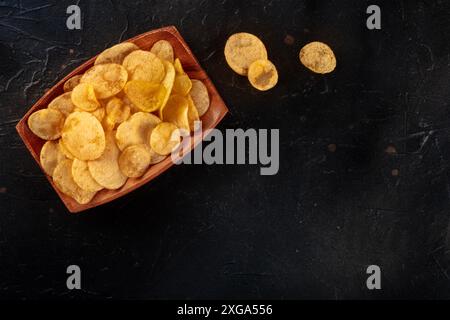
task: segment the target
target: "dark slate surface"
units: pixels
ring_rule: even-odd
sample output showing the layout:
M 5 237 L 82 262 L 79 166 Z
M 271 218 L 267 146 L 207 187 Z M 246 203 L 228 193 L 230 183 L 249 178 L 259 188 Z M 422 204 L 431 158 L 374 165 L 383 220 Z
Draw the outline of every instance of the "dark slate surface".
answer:
M 81 31 L 68 31 L 65 26 L 67 1 L 22 1 L 0 1 L 0 298 L 298 298 L 450 298 L 449 242 L 450 58 L 450 8 L 445 1 L 376 1 L 382 8 L 382 31 L 370 31 L 365 27 L 367 2 L 361 1 L 236 1 L 79 1 L 84 26 Z M 123 199 L 79 215 L 69 215 L 18 137 L 13 127 L 26 111 L 58 79 L 96 53 L 117 42 L 152 29 L 171 24 L 177 26 L 226 101 L 231 112 L 218 128 L 280 128 L 280 170 L 278 176 L 260 177 L 258 166 L 178 166 Z M 226 66 L 222 50 L 229 34 L 245 30 L 261 37 L 280 73 L 279 86 L 265 94 L 256 91 Z M 298 50 L 311 39 L 326 42 L 335 50 L 339 64 L 334 74 L 322 76 L 309 73 L 298 61 Z M 65 286 L 67 265 L 78 264 L 82 270 L 82 291 L 68 291 Z M 382 291 L 366 290 L 366 267 L 377 263 L 382 269 Z

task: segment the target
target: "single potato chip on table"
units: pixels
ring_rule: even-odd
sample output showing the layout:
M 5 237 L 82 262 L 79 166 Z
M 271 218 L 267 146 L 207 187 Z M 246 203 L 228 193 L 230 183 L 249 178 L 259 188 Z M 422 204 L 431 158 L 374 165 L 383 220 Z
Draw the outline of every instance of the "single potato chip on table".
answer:
M 197 109 L 198 113 L 200 117 L 204 115 L 207 111 L 209 108 L 210 104 L 210 100 L 208 92 L 206 87 L 203 83 L 202 81 L 193 79 L 192 82 L 192 88 L 190 92 L 190 95 Z
M 272 88 L 277 84 L 278 80 L 278 73 L 276 68 L 273 63 L 268 60 L 257 60 L 251 64 L 248 71 L 248 78 L 253 87 L 261 91 L 266 91 Z
M 119 166 L 122 173 L 126 176 L 132 178 L 137 178 L 142 176 L 145 172 L 149 166 L 151 161 L 151 155 L 148 146 L 143 144 L 128 146 L 122 153 L 119 158 Z
M 95 181 L 90 173 L 87 162 L 82 160 L 74 159 L 72 165 L 72 175 L 75 182 L 80 188 L 86 191 L 92 192 L 96 192 L 101 190 L 104 188 Z
M 124 87 L 128 79 L 128 75 L 127 71 L 123 66 L 119 64 L 110 63 L 108 64 L 101 64 L 95 65 L 85 72 L 81 79 L 80 83 L 87 83 L 91 84 L 94 88 L 95 94 L 98 99 L 105 99 L 113 96 L 120 92 Z
M 103 153 L 105 149 L 105 134 L 103 128 L 97 118 L 88 112 L 74 112 L 67 117 L 62 132 L 62 139 L 64 146 L 72 154 L 78 159 L 83 160 L 93 160 L 99 158 Z
M 304 46 L 299 53 L 299 57 L 302 64 L 306 67 L 312 71 L 316 73 L 324 74 L 332 72 L 336 66 L 336 59 L 334 54 L 331 48 L 327 45 L 321 42 L 311 42 Z
M 235 72 L 243 76 L 247 76 L 248 69 L 253 62 L 257 60 L 265 60 L 268 58 L 266 49 L 262 41 L 254 35 L 249 33 L 237 33 L 231 36 L 230 36 L 226 43 L 225 50 L 225 57 L 228 64 Z
M 110 190 L 114 190 L 119 188 L 123 186 L 126 182 L 127 178 L 120 170 L 118 162 L 120 151 L 116 144 L 114 137 L 114 131 L 111 131 L 106 134 L 106 147 L 103 154 L 96 160 L 88 161 L 88 165 L 89 171 L 91 175 L 98 184 L 105 188 Z
M 173 63 L 174 61 L 174 54 L 172 45 L 168 41 L 164 40 L 160 40 L 155 43 L 152 47 L 150 51 L 162 60 L 169 61 L 167 62 Z
M 48 108 L 60 111 L 66 117 L 71 113 L 74 111 L 75 106 L 72 101 L 70 92 L 67 92 L 59 96 L 54 99 L 49 103 Z
M 53 180 L 57 188 L 63 193 L 71 197 L 81 204 L 85 204 L 90 202 L 93 198 L 97 192 L 92 192 L 86 191 L 80 188 L 75 182 L 72 175 L 72 164 L 73 160 L 67 159 L 60 162 L 56 167 L 53 173 Z
M 153 150 L 157 153 L 161 155 L 168 155 L 180 145 L 181 137 L 178 127 L 171 123 L 167 122 L 161 122 L 152 132 L 150 138 L 150 145 Z
M 47 140 L 54 140 L 58 139 L 61 135 L 62 130 L 64 125 L 64 121 L 65 117 L 60 111 L 46 108 L 37 111 L 30 115 L 28 119 L 28 125 L 31 131 L 37 136 L 42 139 Z
M 43 146 L 40 153 L 40 163 L 46 174 L 53 177 L 53 172 L 56 167 L 62 160 L 66 159 L 65 155 L 60 150 L 58 141 L 53 140 L 51 141 L 47 141 Z
M 163 62 L 154 54 L 150 52 L 142 50 L 132 51 L 124 60 L 123 65 L 128 72 L 130 80 L 139 80 L 148 81 L 157 84 L 161 83 L 164 77 L 165 73 Z
M 105 50 L 99 54 L 94 63 L 95 65 L 102 64 L 110 64 L 108 63 L 122 64 L 125 57 L 134 51 L 139 50 L 139 47 L 134 44 L 129 42 L 124 42 L 126 43 L 121 43 L 113 46 Z
M 116 136 L 116 141 L 119 148 L 122 151 L 127 147 L 131 145 L 143 144 L 147 144 L 148 135 L 161 121 L 158 117 L 152 114 L 141 112 L 137 112 L 131 116 L 128 120 L 120 124 L 117 129 Z

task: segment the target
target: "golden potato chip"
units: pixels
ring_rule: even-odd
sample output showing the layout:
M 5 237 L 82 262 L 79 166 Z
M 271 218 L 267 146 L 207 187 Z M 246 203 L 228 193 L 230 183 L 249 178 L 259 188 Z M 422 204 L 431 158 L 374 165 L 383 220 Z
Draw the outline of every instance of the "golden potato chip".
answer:
M 52 109 L 40 109 L 29 116 L 28 121 L 28 125 L 31 131 L 36 135 L 42 139 L 47 140 L 56 140 L 61 136 L 61 132 L 64 124 L 64 115 L 60 111 Z
M 64 83 L 63 88 L 64 92 L 69 92 L 73 90 L 80 82 L 82 75 L 76 75 L 70 78 Z
M 207 111 L 209 108 L 210 104 L 210 100 L 206 86 L 204 85 L 202 81 L 193 79 L 192 82 L 192 88 L 190 92 L 190 95 L 197 109 L 198 113 L 200 117 L 204 115 Z
M 172 45 L 168 41 L 164 40 L 160 40 L 155 43 L 152 47 L 150 51 L 162 60 L 169 61 L 167 62 L 173 63 L 174 61 L 174 54 Z
M 152 114 L 141 112 L 137 112 L 131 116 L 128 120 L 120 124 L 118 128 L 117 127 L 116 138 L 117 145 L 122 152 L 126 147 L 132 145 L 143 144 L 147 143 L 149 133 L 154 127 L 162 121 L 156 116 Z
M 139 80 L 148 81 L 157 84 L 161 83 L 164 77 L 164 66 L 161 60 L 154 54 L 150 52 L 141 50 L 137 50 L 129 54 L 123 61 L 123 65 L 128 72 L 129 76 L 129 80 Z
M 132 43 L 128 42 L 124 42 L 113 46 L 105 50 L 99 54 L 94 63 L 95 65 L 102 64 L 108 64 L 110 63 L 121 64 L 126 56 L 132 52 L 139 49 L 139 47 Z
M 128 74 L 126 69 L 122 66 L 118 64 L 112 63 L 107 64 L 101 64 L 95 65 L 87 71 L 82 77 L 80 83 L 90 83 L 94 88 L 95 94 L 97 98 L 101 99 L 105 99 L 113 96 L 121 91 L 124 87 L 128 79 Z
M 300 50 L 299 57 L 302 64 L 306 67 L 312 71 L 316 73 L 324 74 L 332 72 L 336 66 L 336 59 L 334 54 L 331 48 L 327 45 L 323 43 L 319 42 L 311 42 L 306 45 Z
M 276 68 L 273 63 L 268 60 L 257 60 L 251 64 L 248 71 L 248 78 L 252 86 L 261 91 L 266 91 L 272 88 L 277 84 L 278 80 L 278 73 Z
M 131 111 L 130 107 L 128 105 L 124 104 L 122 100 L 114 97 L 107 103 L 106 107 L 106 111 L 105 126 L 110 130 L 114 129 L 116 125 L 121 123 L 125 121 L 129 118 Z
M 68 92 L 59 96 L 54 99 L 49 103 L 48 108 L 60 111 L 64 116 L 68 116 L 70 113 L 74 111 L 75 106 L 72 102 L 71 98 L 71 94 L 72 93 Z
M 163 101 L 161 107 L 162 108 L 165 106 L 169 98 L 172 91 L 175 79 L 176 72 L 174 67 L 170 62 L 164 61 L 163 61 L 165 69 L 165 76 L 162 82 L 162 84 L 165 88 L 166 89 L 166 93 Z
M 249 68 L 252 63 L 257 60 L 263 59 L 263 60 L 267 59 L 267 51 L 262 41 L 257 37 L 248 33 L 236 33 L 228 38 L 225 48 L 225 57 L 228 64 L 235 72 L 241 75 L 246 76 Z
M 101 156 L 105 149 L 105 133 L 100 123 L 96 117 L 87 112 L 74 112 L 67 117 L 62 132 L 62 141 L 67 150 L 77 158 L 81 160 L 94 160 Z
M 167 155 L 171 153 L 175 149 L 179 146 L 181 139 L 180 130 L 172 123 L 166 122 L 162 122 L 155 127 L 152 132 L 150 138 L 150 145 L 153 150 L 157 153 L 161 155 Z
M 68 151 L 66 147 L 65 147 L 63 142 L 62 139 L 57 140 L 59 141 L 58 144 L 60 152 L 67 158 L 73 160 L 75 159 L 75 156 Z
M 106 112 L 105 109 L 105 107 L 100 107 L 93 111 L 88 112 L 90 113 L 96 117 L 100 122 L 102 122 Z M 86 111 L 80 108 L 76 107 L 74 110 L 75 111 L 82 112 Z
M 73 179 L 78 186 L 85 191 L 94 192 L 100 191 L 103 187 L 96 182 L 91 175 L 89 171 L 88 164 L 86 161 L 76 159 L 72 161 L 72 166 L 71 170 Z
M 161 111 L 161 117 L 164 122 L 170 122 L 176 125 L 178 128 L 186 130 L 190 133 L 190 129 L 188 117 L 189 102 L 186 98 L 180 95 L 171 95 L 165 107 Z
M 120 169 L 125 176 L 132 178 L 137 178 L 142 176 L 145 172 L 149 166 L 151 161 L 151 156 L 149 151 L 149 147 L 143 144 L 128 146 L 122 153 L 119 158 L 119 165 Z
M 96 182 L 100 185 L 107 189 L 114 190 L 119 188 L 123 186 L 127 180 L 127 178 L 120 170 L 118 162 L 120 151 L 117 146 L 114 137 L 114 131 L 111 131 L 106 134 L 106 147 L 104 153 L 97 160 L 88 161 L 88 165 L 89 171 Z
M 175 94 L 179 94 L 185 96 L 189 93 L 192 87 L 192 83 L 190 79 L 187 74 L 184 74 L 180 75 L 176 75 L 173 86 L 173 93 Z
M 152 112 L 157 110 L 161 107 L 166 95 L 166 90 L 163 85 L 157 84 L 151 82 L 140 80 L 134 80 L 127 83 L 124 89 L 125 92 L 130 101 L 142 111 L 148 112 Z
M 185 72 L 183 68 L 180 60 L 178 59 L 180 58 L 176 58 L 174 62 L 174 67 L 177 74 L 182 75 L 180 74 L 185 74 Z
M 59 148 L 59 145 L 57 141 L 53 140 L 54 141 L 47 141 L 43 146 L 40 153 L 40 163 L 46 174 L 52 176 L 54 170 L 59 162 L 60 162 L 66 158 Z
M 74 105 L 80 109 L 90 112 L 96 110 L 100 105 L 100 104 L 96 97 L 93 85 L 88 83 L 81 83 L 75 87 L 71 93 L 71 99 Z
M 57 188 L 63 193 L 71 197 L 79 203 L 84 204 L 88 203 L 92 200 L 96 193 L 97 192 L 92 192 L 86 191 L 80 188 L 75 182 L 72 175 L 72 160 L 67 159 L 62 161 L 58 164 L 53 172 L 53 180 Z
M 190 95 L 189 95 L 186 97 L 188 101 L 188 119 L 190 130 L 193 131 L 195 130 L 195 122 L 198 121 L 199 121 L 199 116 L 198 111 Z

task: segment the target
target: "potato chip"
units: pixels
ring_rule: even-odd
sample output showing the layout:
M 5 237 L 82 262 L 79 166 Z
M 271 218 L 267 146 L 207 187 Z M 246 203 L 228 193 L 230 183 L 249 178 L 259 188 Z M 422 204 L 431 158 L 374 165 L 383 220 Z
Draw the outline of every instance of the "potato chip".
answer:
M 162 82 L 162 84 L 165 88 L 166 89 L 166 93 L 163 101 L 161 107 L 162 108 L 165 106 L 169 98 L 172 91 L 175 79 L 176 72 L 174 67 L 170 62 L 164 61 L 163 61 L 165 69 L 165 76 Z
M 197 109 L 198 113 L 200 117 L 204 115 L 207 111 L 209 108 L 210 104 L 210 100 L 206 86 L 204 85 L 202 81 L 193 79 L 192 82 L 192 88 L 190 92 L 190 95 Z
M 93 111 L 88 112 L 90 113 L 96 117 L 100 122 L 102 122 L 106 113 L 105 108 L 106 107 L 100 107 Z M 80 108 L 76 107 L 74 110 L 75 111 L 82 112 L 86 111 Z
M 60 151 L 58 141 L 52 140 L 54 141 L 47 141 L 43 146 L 40 153 L 40 163 L 45 173 L 52 177 L 53 172 L 59 162 L 60 162 L 66 158 L 62 152 Z
M 71 98 L 71 94 L 72 93 L 68 92 L 59 96 L 54 99 L 49 103 L 48 108 L 60 111 L 64 116 L 68 116 L 70 113 L 74 111 L 75 106 L 72 102 Z
M 130 101 L 142 111 L 148 112 L 152 112 L 158 110 L 162 105 L 166 95 L 166 90 L 163 85 L 157 84 L 151 82 L 140 80 L 134 80 L 127 83 L 124 89 L 125 92 Z
M 97 192 L 92 192 L 86 191 L 80 188 L 75 182 L 72 175 L 72 160 L 68 159 L 62 161 L 58 164 L 53 172 L 53 180 L 57 188 L 63 193 L 71 197 L 75 200 L 80 204 L 84 204 L 88 203 L 92 200 L 96 193 Z
M 174 61 L 174 54 L 172 45 L 168 41 L 164 40 L 160 40 L 155 43 L 152 47 L 150 51 L 162 60 L 169 61 L 167 62 L 173 63 Z
M 248 71 L 248 78 L 252 86 L 261 91 L 266 91 L 272 88 L 277 84 L 278 80 L 278 73 L 276 68 L 273 63 L 268 60 L 257 60 L 251 64 Z
M 181 139 L 180 131 L 174 124 L 167 122 L 162 122 L 155 127 L 152 132 L 150 138 L 150 145 L 153 150 L 157 153 L 161 155 L 167 155 L 171 153 L 175 149 L 179 146 Z
M 89 171 L 88 162 L 76 159 L 72 163 L 72 169 L 71 167 L 72 176 L 76 184 L 82 189 L 86 191 L 93 192 L 99 191 L 104 188 L 96 182 L 91 175 Z
M 137 178 L 142 176 L 145 172 L 149 166 L 151 161 L 151 156 L 149 151 L 149 147 L 143 144 L 140 144 L 127 147 L 120 156 L 118 161 L 120 169 L 125 176 L 132 178 Z
M 319 42 L 311 42 L 306 45 L 300 50 L 299 57 L 302 64 L 306 67 L 312 71 L 316 73 L 324 74 L 332 72 L 336 66 L 336 59 L 334 54 L 331 48 L 327 45 L 323 43 Z
M 180 74 L 182 75 L 176 75 L 173 86 L 173 93 L 175 94 L 179 94 L 185 96 L 189 93 L 192 87 L 192 83 L 189 77 L 185 74 Z
M 174 67 L 177 74 L 182 75 L 180 74 L 185 74 L 185 72 L 183 68 L 180 60 L 178 59 L 180 58 L 176 58 L 174 62 Z
M 107 189 L 114 190 L 119 188 L 123 186 L 127 180 L 127 178 L 120 170 L 118 162 L 120 151 L 117 146 L 114 137 L 114 131 L 111 131 L 106 134 L 106 147 L 104 152 L 101 157 L 95 160 L 88 161 L 88 165 L 89 171 L 91 175 L 97 183 Z
M 151 155 L 150 165 L 156 164 L 161 162 L 162 161 L 168 157 L 166 156 L 160 155 L 154 151 L 151 147 L 149 147 L 150 157 Z M 151 137 L 151 133 L 150 131 L 150 135 Z M 147 140 L 150 141 L 150 140 L 151 139 Z
M 131 102 L 129 98 L 125 95 L 122 99 L 121 97 L 123 103 L 130 108 L 130 114 L 135 114 L 133 113 L 141 112 L 141 110 Z
M 254 35 L 247 33 L 237 33 L 228 38 L 225 48 L 225 57 L 228 64 L 235 72 L 241 75 L 246 76 L 249 68 L 252 63 L 257 60 L 263 59 L 263 60 L 267 59 L 267 51 L 262 41 Z
M 164 77 L 164 66 L 161 60 L 154 54 L 150 52 L 141 50 L 137 50 L 129 54 L 123 61 L 123 65 L 128 72 L 129 76 L 129 80 L 139 80 L 148 81 L 157 84 L 161 83 Z
M 121 91 L 124 87 L 128 79 L 128 74 L 126 69 L 122 66 L 118 64 L 112 63 L 107 64 L 101 64 L 95 65 L 86 72 L 82 77 L 80 83 L 89 83 L 93 85 L 96 97 L 100 99 L 105 99 L 113 96 Z
M 113 97 L 107 104 L 106 107 L 106 111 L 105 126 L 110 130 L 114 129 L 116 125 L 121 123 L 125 121 L 129 118 L 131 110 L 129 106 L 123 103 L 121 99 Z
M 110 64 L 108 63 L 122 64 L 124 58 L 132 52 L 139 49 L 139 47 L 132 43 L 128 42 L 124 42 L 113 46 L 105 50 L 99 54 L 94 63 L 95 65 L 102 64 Z
M 101 156 L 105 149 L 105 136 L 103 128 L 97 118 L 88 112 L 74 112 L 67 117 L 62 132 L 62 137 L 63 143 L 67 150 L 77 158 L 81 160 L 94 160 Z
M 190 131 L 188 116 L 188 111 L 189 105 L 188 100 L 184 97 L 180 95 L 171 95 L 165 107 L 161 111 L 161 117 L 164 122 L 170 122 L 176 125 L 178 128 Z
M 198 121 L 199 121 L 199 116 L 198 111 L 190 95 L 187 96 L 188 104 L 188 119 L 190 130 L 193 131 L 195 130 L 195 122 Z
M 76 75 L 70 78 L 64 83 L 63 88 L 64 92 L 69 92 L 73 90 L 80 82 L 82 75 Z
M 75 87 L 71 93 L 71 99 L 74 105 L 80 109 L 90 112 L 96 110 L 100 105 L 100 104 L 96 97 L 93 85 L 88 83 L 81 83 Z
M 31 131 L 40 138 L 46 140 L 56 140 L 61 136 L 61 132 L 64 124 L 64 115 L 60 111 L 52 109 L 40 109 L 29 116 L 28 121 L 28 125 Z
M 62 139 L 59 139 L 58 146 L 61 153 L 67 158 L 73 160 L 75 159 L 75 156 L 68 151 L 66 147 L 65 147 L 63 142 Z
M 149 133 L 154 127 L 162 121 L 156 116 L 152 114 L 141 112 L 139 112 L 134 114 L 126 121 L 120 124 L 118 128 L 117 127 L 116 138 L 117 145 L 122 152 L 126 147 L 132 145 L 143 144 L 147 143 Z

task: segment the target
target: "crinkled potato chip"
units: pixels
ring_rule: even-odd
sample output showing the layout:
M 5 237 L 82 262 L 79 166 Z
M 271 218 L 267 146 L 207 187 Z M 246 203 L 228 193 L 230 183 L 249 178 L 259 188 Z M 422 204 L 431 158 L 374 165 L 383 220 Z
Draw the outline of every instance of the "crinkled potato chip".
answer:
M 64 115 L 60 111 L 48 108 L 39 110 L 30 115 L 28 119 L 28 125 L 31 131 L 40 138 L 46 140 L 56 140 L 61 136 L 61 132 L 64 124 Z
M 105 188 L 110 190 L 114 190 L 119 188 L 123 186 L 127 180 L 127 178 L 120 170 L 118 162 L 120 151 L 117 146 L 114 137 L 114 131 L 111 131 L 106 134 L 106 147 L 104 152 L 99 159 L 88 161 L 89 172 L 94 179 L 97 183 Z
M 161 121 L 158 117 L 152 114 L 141 112 L 137 112 L 131 116 L 128 120 L 120 124 L 117 129 L 116 136 L 116 140 L 118 148 L 123 151 L 127 147 L 131 145 L 143 144 L 147 143 L 148 135 Z
M 246 76 L 250 66 L 254 61 L 262 59 L 264 60 L 268 58 L 266 49 L 262 41 L 254 35 L 247 33 L 236 33 L 228 38 L 225 48 L 225 57 L 228 64 L 235 72 L 241 75 Z
M 46 174 L 52 176 L 54 170 L 59 162 L 60 162 L 66 158 L 60 150 L 58 142 L 54 140 L 50 141 L 47 141 L 43 146 L 40 153 L 40 163 Z
M 64 83 L 63 88 L 64 92 L 69 92 L 73 90 L 80 82 L 82 75 L 75 75 L 69 79 Z
M 130 101 L 142 111 L 148 112 L 152 112 L 158 110 L 162 105 L 164 101 L 166 94 L 166 90 L 163 85 L 157 84 L 151 82 L 140 80 L 134 80 L 127 83 L 124 89 L 125 92 Z
M 332 72 L 336 66 L 336 59 L 334 54 L 331 48 L 327 45 L 323 43 L 319 42 L 311 42 L 306 45 L 300 50 L 299 57 L 302 64 L 306 67 L 312 71 L 316 73 L 324 74 Z
M 48 108 L 51 109 L 57 110 L 64 114 L 66 117 L 71 113 L 74 111 L 75 106 L 72 102 L 71 97 L 71 92 L 67 92 L 59 96 L 54 99 L 49 103 Z
M 180 74 L 182 75 L 176 75 L 173 86 L 173 93 L 178 94 L 185 96 L 189 93 L 192 87 L 192 83 L 189 77 L 185 74 Z
M 268 60 L 257 60 L 251 64 L 248 71 L 248 78 L 252 86 L 261 91 L 266 91 L 272 88 L 277 84 L 278 80 L 278 73 L 276 68 L 273 63 Z
M 62 132 L 62 137 L 63 143 L 67 150 L 77 158 L 81 160 L 94 160 L 101 156 L 105 149 L 105 134 L 101 124 L 95 116 L 87 112 L 74 112 L 67 117 Z
M 65 147 L 63 142 L 62 139 L 59 139 L 58 145 L 61 153 L 67 158 L 73 160 L 75 159 L 75 156 L 68 151 L 66 147 Z
M 111 130 L 115 128 L 115 126 L 125 121 L 129 118 L 131 111 L 130 106 L 124 104 L 122 100 L 114 97 L 108 102 L 106 106 L 106 110 L 105 127 Z
M 75 159 L 72 164 L 72 175 L 75 182 L 80 188 L 86 191 L 93 192 L 101 191 L 104 188 L 96 182 L 91 175 L 89 171 L 88 164 L 86 161 Z
M 190 128 L 189 124 L 188 115 L 189 102 L 185 97 L 178 95 L 171 95 L 165 107 L 161 111 L 161 117 L 164 122 L 170 122 L 176 125 L 178 128 L 186 130 L 188 132 L 190 132 Z
M 100 104 L 96 97 L 93 85 L 89 83 L 81 83 L 75 87 L 71 93 L 71 99 L 74 105 L 80 109 L 90 112 L 96 110 L 100 105 Z
M 53 180 L 57 188 L 63 193 L 71 197 L 81 204 L 85 204 L 90 202 L 93 198 L 97 192 L 92 192 L 86 191 L 80 188 L 75 182 L 72 175 L 72 160 L 67 159 L 60 162 L 55 169 L 53 173 Z
M 175 79 L 176 72 L 174 67 L 170 62 L 164 61 L 163 61 L 165 69 L 165 76 L 162 82 L 162 84 L 165 88 L 166 89 L 166 93 L 163 101 L 161 105 L 162 109 L 166 104 L 169 98 L 172 91 Z
M 122 153 L 119 158 L 119 165 L 120 169 L 125 176 L 132 178 L 137 178 L 142 176 L 145 172 L 149 166 L 151 161 L 151 156 L 149 151 L 149 147 L 143 144 L 128 146 Z
M 141 50 L 137 50 L 129 54 L 124 60 L 123 65 L 128 72 L 129 76 L 129 80 L 139 80 L 148 81 L 157 84 L 161 83 L 164 77 L 165 72 L 163 63 L 156 55 L 150 52 Z
M 129 42 L 124 42 L 126 43 L 121 43 L 107 49 L 100 53 L 96 59 L 94 63 L 95 65 L 113 63 L 118 64 L 122 64 L 124 58 L 132 52 L 140 48 L 134 44 Z
M 174 54 L 172 45 L 168 41 L 164 40 L 160 40 L 155 43 L 152 47 L 150 51 L 162 60 L 169 61 L 167 62 L 173 63 L 174 61 Z
M 194 131 L 195 127 L 195 122 L 198 121 L 199 121 L 199 114 L 194 102 L 191 97 L 190 95 L 187 96 L 188 104 L 188 116 L 189 126 L 191 131 Z
M 182 75 L 180 74 L 185 74 L 185 73 L 180 60 L 178 59 L 180 58 L 176 58 L 174 62 L 174 67 L 177 74 Z
M 180 131 L 177 126 L 172 123 L 168 122 L 163 122 L 156 126 L 153 130 L 150 137 L 150 145 L 153 150 L 157 153 L 161 155 L 168 155 L 179 146 L 181 139 Z
M 128 74 L 126 69 L 122 66 L 118 64 L 112 63 L 107 64 L 101 64 L 95 65 L 88 70 L 82 77 L 80 83 L 89 83 L 93 85 L 96 97 L 100 99 L 105 99 L 113 96 L 121 91 L 124 87 L 128 79 Z
M 190 95 L 197 109 L 198 113 L 200 117 L 204 115 L 207 111 L 209 108 L 210 104 L 210 100 L 206 86 L 204 85 L 202 81 L 197 80 L 193 79 L 192 82 L 192 88 L 190 92 Z

